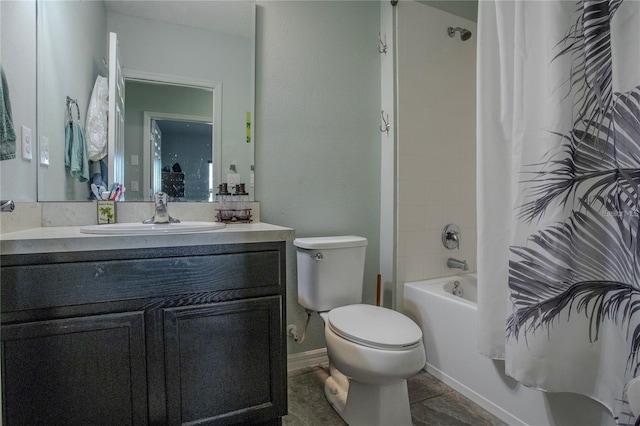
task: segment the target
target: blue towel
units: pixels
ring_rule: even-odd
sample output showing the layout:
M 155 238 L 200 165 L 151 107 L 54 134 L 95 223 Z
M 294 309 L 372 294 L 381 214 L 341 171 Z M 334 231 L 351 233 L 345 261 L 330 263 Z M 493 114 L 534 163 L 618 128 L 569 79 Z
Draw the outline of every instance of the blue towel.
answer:
M 65 125 L 65 166 L 70 169 L 70 173 L 80 182 L 85 182 L 89 180 L 89 168 L 86 142 L 82 126 L 79 121 L 74 122 L 70 118 Z
M 14 159 L 16 156 L 16 138 L 12 116 L 8 85 L 2 66 L 0 64 L 0 78 L 1 82 L 0 87 L 0 161 L 3 160 Z

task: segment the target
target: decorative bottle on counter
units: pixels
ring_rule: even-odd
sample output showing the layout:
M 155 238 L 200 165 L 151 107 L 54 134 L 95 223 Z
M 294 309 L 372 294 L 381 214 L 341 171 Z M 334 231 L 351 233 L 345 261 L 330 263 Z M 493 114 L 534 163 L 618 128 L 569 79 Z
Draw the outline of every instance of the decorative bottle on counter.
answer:
M 239 221 L 249 221 L 251 216 L 251 211 L 249 203 L 249 194 L 246 192 L 244 183 L 241 183 L 235 186 L 235 192 L 234 196 L 236 204 L 235 209 L 235 218 Z
M 227 183 L 221 183 L 218 187 L 218 192 L 216 195 L 215 201 L 220 204 L 217 210 L 217 220 L 221 222 L 227 222 L 232 220 L 234 216 L 234 208 L 231 194 L 228 190 L 228 186 Z

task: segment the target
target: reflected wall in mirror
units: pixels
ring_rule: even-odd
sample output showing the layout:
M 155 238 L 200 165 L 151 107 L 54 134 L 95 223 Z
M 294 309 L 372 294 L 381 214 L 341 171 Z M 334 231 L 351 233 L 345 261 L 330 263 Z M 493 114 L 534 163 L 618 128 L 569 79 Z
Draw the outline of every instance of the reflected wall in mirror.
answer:
M 124 172 L 125 180 L 131 187 L 127 189 L 127 201 L 148 201 L 155 192 L 162 191 L 168 193 L 172 201 L 207 201 L 212 199 L 220 179 L 220 169 L 213 159 L 221 157 L 215 141 L 221 137 L 216 123 L 220 121 L 219 106 L 220 97 L 215 95 L 220 91 L 220 85 L 213 82 L 196 87 L 169 83 L 158 83 L 160 75 L 153 80 L 126 80 L 125 121 L 124 135 L 126 140 L 125 153 L 126 163 Z
M 125 138 L 123 165 L 127 200 L 149 200 L 149 195 L 158 188 L 157 166 L 171 169 L 176 162 L 184 169 L 184 196 L 178 199 L 190 201 L 204 201 L 212 199 L 209 190 L 239 174 L 253 200 L 254 139 L 251 134 L 254 104 L 255 1 L 60 1 L 38 1 L 38 135 L 49 140 L 50 161 L 48 166 L 40 165 L 38 171 L 38 201 L 82 201 L 91 199 L 90 183 L 77 181 L 65 166 L 65 125 L 67 118 L 66 96 L 78 101 L 83 125 L 96 78 L 107 75 L 108 32 L 117 32 L 121 59 L 127 88 L 125 92 Z M 145 125 L 152 126 L 150 118 L 212 123 L 212 136 L 204 144 L 204 149 L 185 142 L 184 159 L 174 161 L 161 158 L 154 169 L 152 148 L 145 149 L 142 136 Z M 201 100 L 187 98 L 179 90 L 208 93 L 210 112 L 200 113 L 193 108 L 171 111 L 151 106 L 130 110 L 128 104 L 141 101 L 135 99 L 135 89 L 128 91 L 132 83 L 154 84 L 153 98 L 165 91 L 179 93 L 173 103 L 182 106 L 199 104 Z M 172 141 L 172 156 L 176 159 L 182 155 Z M 191 157 L 195 151 L 201 153 L 198 159 Z M 95 164 L 90 164 L 91 174 L 96 171 Z

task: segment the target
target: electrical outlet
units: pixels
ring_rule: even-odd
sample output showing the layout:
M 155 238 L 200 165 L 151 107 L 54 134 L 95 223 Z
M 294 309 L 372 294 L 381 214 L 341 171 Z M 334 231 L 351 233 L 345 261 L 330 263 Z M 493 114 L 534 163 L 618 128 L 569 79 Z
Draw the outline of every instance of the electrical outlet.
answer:
M 49 166 L 50 163 L 49 158 L 50 153 L 49 142 L 48 138 L 44 136 L 40 136 L 39 141 L 39 150 L 40 164 L 45 166 Z
M 31 133 L 31 129 L 30 129 L 23 125 L 21 129 L 22 156 L 23 160 L 32 160 L 32 146 Z
M 139 159 L 138 155 L 131 155 L 131 165 L 134 166 L 138 166 L 139 164 Z
M 139 181 L 131 181 L 131 191 L 134 192 L 138 192 L 139 190 Z
M 227 174 L 227 183 L 230 185 L 236 185 L 241 183 L 240 180 L 240 174 L 236 174 L 232 173 L 233 174 Z

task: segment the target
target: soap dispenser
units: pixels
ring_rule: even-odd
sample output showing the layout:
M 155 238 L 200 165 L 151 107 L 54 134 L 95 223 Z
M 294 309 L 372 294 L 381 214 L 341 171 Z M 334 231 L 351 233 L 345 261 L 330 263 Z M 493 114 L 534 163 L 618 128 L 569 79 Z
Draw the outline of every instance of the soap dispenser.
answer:
M 221 183 L 218 187 L 218 192 L 215 199 L 218 204 L 219 202 L 219 208 L 215 210 L 217 210 L 217 220 L 221 222 L 225 222 L 233 220 L 234 215 L 234 211 L 231 193 L 228 191 L 228 187 L 227 183 Z
M 235 194 L 234 194 L 236 202 L 235 211 L 235 218 L 239 221 L 249 221 L 251 214 L 251 210 L 249 207 L 249 194 L 246 192 L 244 183 L 241 183 L 235 186 Z

